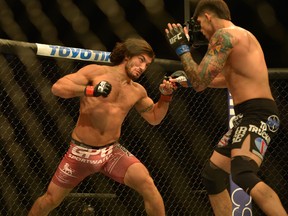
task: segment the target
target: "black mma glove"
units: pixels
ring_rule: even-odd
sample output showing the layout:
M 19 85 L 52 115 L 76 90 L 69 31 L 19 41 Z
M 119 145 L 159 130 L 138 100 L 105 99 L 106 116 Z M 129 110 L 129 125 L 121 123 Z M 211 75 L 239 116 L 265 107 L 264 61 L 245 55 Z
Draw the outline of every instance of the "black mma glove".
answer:
M 185 72 L 181 70 L 177 70 L 179 71 L 176 71 L 169 76 L 173 79 L 173 80 L 177 87 L 181 87 L 180 86 L 188 88 L 186 87 L 192 87 L 192 85 Z
M 97 97 L 101 96 L 106 97 L 110 94 L 112 88 L 111 84 L 107 81 L 103 81 L 105 80 L 101 81 L 94 87 L 95 86 L 86 86 L 85 91 L 84 89 L 84 94 L 87 96 L 92 96 Z
M 169 32 L 165 34 L 170 45 L 175 51 L 178 56 L 180 56 L 185 53 L 188 52 L 190 52 L 189 43 L 187 38 L 181 25 L 176 25 L 176 27 L 172 27 L 174 28 L 168 30 Z

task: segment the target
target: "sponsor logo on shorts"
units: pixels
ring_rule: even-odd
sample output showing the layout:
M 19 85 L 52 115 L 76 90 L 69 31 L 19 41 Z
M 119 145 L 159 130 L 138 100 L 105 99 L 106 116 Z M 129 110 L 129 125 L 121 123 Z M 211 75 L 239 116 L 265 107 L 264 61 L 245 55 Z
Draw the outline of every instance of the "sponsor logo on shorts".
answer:
M 229 125 L 230 128 L 237 127 L 241 122 L 243 117 L 243 113 L 242 115 L 241 113 L 237 115 L 230 118 Z
M 279 120 L 278 116 L 274 115 L 270 115 L 272 116 L 269 116 L 266 123 L 268 127 L 271 132 L 276 132 L 279 128 L 280 124 L 280 120 Z
M 76 170 L 74 170 L 70 167 L 69 163 L 65 163 L 63 167 L 62 168 L 60 167 L 59 169 L 60 171 L 56 177 L 59 182 L 66 184 L 70 182 L 72 180 L 69 178 L 73 177 L 71 178 L 75 178 L 77 177 L 73 175 L 75 171 Z
M 245 135 L 247 131 L 247 127 L 243 126 L 237 128 L 233 137 L 233 143 L 238 142 L 240 142 Z
M 265 140 L 260 137 L 259 137 L 257 138 L 256 138 L 254 142 L 255 144 L 255 145 L 259 151 L 259 152 L 263 157 L 267 149 L 267 145 L 265 141 Z
M 96 149 L 98 150 L 93 149 L 89 149 L 82 147 L 78 146 L 74 146 L 72 149 L 72 154 L 76 156 L 88 159 L 89 158 L 92 156 L 100 155 L 100 157 L 105 157 L 107 155 L 111 154 L 111 153 L 113 149 L 113 145 L 110 146 L 106 148 Z
M 267 125 L 266 123 L 261 121 L 260 123 L 260 127 L 254 126 L 256 125 L 249 124 L 249 126 L 248 127 L 244 126 L 241 126 L 237 128 L 233 137 L 233 143 L 237 142 L 241 142 L 243 137 L 245 136 L 247 131 L 250 132 L 254 133 L 262 137 L 265 141 L 268 146 L 271 140 L 271 139 L 267 132 Z
M 260 128 L 254 125 L 249 125 L 249 127 L 248 131 L 255 133 L 260 136 L 266 141 L 267 145 L 269 145 L 269 144 L 271 140 L 271 139 L 267 132 L 265 131 L 267 131 L 267 127 L 266 123 L 265 123 L 261 121 L 261 123 Z
M 230 139 L 231 133 L 232 133 L 232 129 L 229 129 L 228 131 L 221 139 L 218 143 L 217 145 L 218 147 L 222 147 L 227 146 Z
M 74 146 L 71 151 L 72 152 L 68 154 L 68 157 L 75 160 L 79 162 L 97 165 L 97 164 L 101 164 L 107 161 L 112 155 L 111 153 L 112 153 L 114 147 L 113 145 L 106 148 L 99 149 L 97 150 L 93 149 L 89 149 L 77 146 Z
M 61 172 L 66 174 L 70 176 L 73 176 L 74 171 L 70 166 L 68 163 L 65 163 L 62 169 L 60 167 L 60 170 Z
M 69 154 L 68 157 L 75 160 L 79 162 L 95 165 L 104 163 L 104 162 L 108 161 L 109 158 L 112 157 L 112 154 L 106 156 L 101 158 L 99 157 L 98 157 L 94 159 L 92 158 L 93 159 L 89 159 L 78 157 L 72 154 Z

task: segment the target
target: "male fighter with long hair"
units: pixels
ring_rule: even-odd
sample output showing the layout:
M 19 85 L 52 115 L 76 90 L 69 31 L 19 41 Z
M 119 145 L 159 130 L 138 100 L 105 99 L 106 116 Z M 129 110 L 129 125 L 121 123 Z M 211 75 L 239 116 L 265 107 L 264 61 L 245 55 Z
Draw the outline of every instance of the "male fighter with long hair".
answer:
M 165 211 L 164 204 L 161 196 L 146 168 L 141 162 L 118 142 L 121 132 L 121 126 L 130 109 L 134 107 L 146 121 L 153 125 L 159 124 L 165 116 L 167 112 L 174 88 L 169 81 L 163 80 L 159 87 L 161 94 L 159 101 L 155 104 L 147 94 L 143 86 L 134 81 L 138 79 L 144 72 L 154 59 L 155 55 L 151 47 L 145 40 L 133 38 L 125 41 L 121 43 L 117 43 L 112 52 L 110 58 L 112 66 L 91 64 L 82 68 L 78 71 L 60 78 L 52 87 L 52 93 L 57 96 L 64 98 L 80 97 L 80 107 L 78 120 L 72 134 L 70 146 L 58 167 L 45 193 L 37 199 L 29 213 L 29 216 L 42 216 L 46 215 L 59 205 L 72 189 L 82 181 L 86 176 L 96 173 L 101 173 L 120 183 L 124 184 L 135 190 L 143 197 L 146 211 L 148 215 L 159 216 L 165 216 Z

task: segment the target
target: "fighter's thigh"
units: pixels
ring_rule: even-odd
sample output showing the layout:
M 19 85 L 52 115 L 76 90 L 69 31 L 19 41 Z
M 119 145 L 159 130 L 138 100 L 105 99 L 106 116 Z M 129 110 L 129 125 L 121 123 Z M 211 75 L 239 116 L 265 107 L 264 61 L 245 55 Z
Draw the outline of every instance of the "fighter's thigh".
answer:
M 242 142 L 241 148 L 232 148 L 231 153 L 231 158 L 238 156 L 246 156 L 252 159 L 260 166 L 262 162 L 262 159 L 261 159 L 255 154 L 251 152 L 251 148 L 252 149 L 254 148 L 250 145 L 253 145 L 252 141 L 251 143 L 251 138 L 252 134 L 248 134 Z
M 230 158 L 225 156 L 221 154 L 216 151 L 215 150 L 210 158 L 210 161 L 215 164 L 215 165 L 223 170 L 228 173 L 230 173 L 230 168 L 231 168 L 230 164 L 231 160 Z

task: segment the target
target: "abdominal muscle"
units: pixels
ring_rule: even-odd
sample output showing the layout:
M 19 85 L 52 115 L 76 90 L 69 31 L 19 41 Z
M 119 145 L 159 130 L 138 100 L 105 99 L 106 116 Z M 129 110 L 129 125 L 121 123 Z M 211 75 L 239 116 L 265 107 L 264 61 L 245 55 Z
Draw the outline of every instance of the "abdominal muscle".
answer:
M 118 140 L 120 136 L 121 132 L 121 127 L 126 115 L 129 110 L 127 111 L 128 108 L 124 108 L 120 106 L 115 106 L 115 104 L 101 103 L 101 104 L 88 107 L 84 105 L 80 108 L 80 114 L 75 128 L 72 133 L 73 138 L 88 145 L 95 146 L 103 146 Z

